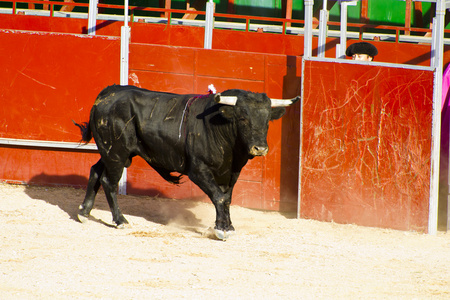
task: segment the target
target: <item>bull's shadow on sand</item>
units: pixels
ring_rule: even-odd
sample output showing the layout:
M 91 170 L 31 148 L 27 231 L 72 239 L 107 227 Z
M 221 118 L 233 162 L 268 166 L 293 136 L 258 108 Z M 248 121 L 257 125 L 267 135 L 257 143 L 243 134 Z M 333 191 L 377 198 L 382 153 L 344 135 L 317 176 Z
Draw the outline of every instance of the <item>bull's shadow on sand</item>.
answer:
M 197 216 L 192 210 L 200 203 L 196 201 L 186 200 L 176 200 L 165 198 L 163 194 L 156 197 L 147 196 L 119 195 L 118 198 L 119 206 L 125 217 L 131 216 L 144 218 L 148 221 L 164 225 L 174 224 L 187 230 L 199 233 L 206 227 L 213 224 L 203 224 L 204 221 Z M 83 202 L 86 190 L 87 178 L 79 175 L 72 175 L 60 176 L 41 173 L 30 180 L 25 192 L 31 199 L 41 200 L 58 207 L 69 215 L 71 221 L 79 222 L 77 217 L 79 205 Z M 96 198 L 94 209 L 106 211 L 105 216 L 105 220 L 90 216 L 89 221 L 99 222 L 112 227 L 112 217 L 104 192 L 100 189 Z M 139 194 L 158 195 L 157 191 L 151 190 L 146 190 Z M 214 209 L 211 205 L 211 215 L 214 216 Z

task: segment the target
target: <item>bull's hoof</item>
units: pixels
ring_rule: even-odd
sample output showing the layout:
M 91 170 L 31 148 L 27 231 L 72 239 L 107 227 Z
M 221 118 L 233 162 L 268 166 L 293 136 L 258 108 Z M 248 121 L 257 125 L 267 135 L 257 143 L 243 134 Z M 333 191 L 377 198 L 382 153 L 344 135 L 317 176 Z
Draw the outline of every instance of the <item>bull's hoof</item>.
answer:
M 118 229 L 122 229 L 131 228 L 131 225 L 127 223 L 120 223 L 122 224 L 117 224 L 116 227 Z
M 215 236 L 219 239 L 224 241 L 231 237 L 235 232 L 234 230 L 228 231 L 221 230 L 217 229 L 214 229 Z
M 121 229 L 130 228 L 129 222 L 128 222 L 122 214 L 121 216 L 120 216 L 118 221 L 112 220 L 116 223 L 116 227 L 117 229 Z
M 82 223 L 86 223 L 88 220 L 89 216 L 89 212 L 86 211 L 84 206 L 82 203 L 79 207 L 79 211 L 77 215 L 78 220 Z
M 89 216 L 87 216 L 83 215 L 79 213 L 77 214 L 78 220 L 82 223 L 87 223 L 88 219 Z

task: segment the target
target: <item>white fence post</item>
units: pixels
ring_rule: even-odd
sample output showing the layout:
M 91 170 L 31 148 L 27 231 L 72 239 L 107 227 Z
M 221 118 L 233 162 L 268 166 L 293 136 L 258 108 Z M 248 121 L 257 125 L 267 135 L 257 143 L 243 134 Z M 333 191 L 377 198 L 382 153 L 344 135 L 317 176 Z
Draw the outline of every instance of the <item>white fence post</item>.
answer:
M 313 8 L 314 0 L 305 0 L 304 3 L 305 7 L 305 11 L 304 36 L 304 58 L 310 58 L 312 55 L 312 28 Z
M 340 44 L 337 45 L 336 52 L 336 58 L 343 59 L 345 58 L 345 53 L 347 46 L 347 26 L 348 10 L 348 6 L 354 6 L 358 3 L 357 2 L 356 0 L 351 1 L 349 0 L 339 0 L 341 8 L 340 34 Z
M 124 24 L 121 28 L 121 50 L 120 73 L 120 85 L 128 85 L 129 69 L 129 50 L 130 32 L 130 28 L 128 25 L 128 0 L 125 0 Z M 119 194 L 125 195 L 127 192 L 127 168 L 124 168 L 122 176 L 119 182 L 119 186 L 118 190 Z
M 327 30 L 327 24 L 329 17 L 329 13 L 327 9 L 327 0 L 323 0 L 323 8 L 320 12 L 319 28 L 318 49 L 318 57 L 325 57 Z
M 97 6 L 98 4 L 98 0 L 89 0 L 88 17 L 88 35 L 95 35 L 96 31 L 96 19 L 98 10 Z
M 432 235 L 437 234 L 438 220 L 439 181 L 440 157 L 441 129 L 441 115 L 442 93 L 443 67 L 443 48 L 444 28 L 446 4 L 444 0 L 436 0 L 436 16 L 433 21 L 431 56 L 431 66 L 435 68 L 433 96 L 432 132 L 431 165 L 429 209 L 428 228 L 428 233 Z
M 214 24 L 214 4 L 213 0 L 210 0 L 210 1 L 206 3 L 206 7 L 205 26 L 204 47 L 206 49 L 212 49 L 212 39 Z

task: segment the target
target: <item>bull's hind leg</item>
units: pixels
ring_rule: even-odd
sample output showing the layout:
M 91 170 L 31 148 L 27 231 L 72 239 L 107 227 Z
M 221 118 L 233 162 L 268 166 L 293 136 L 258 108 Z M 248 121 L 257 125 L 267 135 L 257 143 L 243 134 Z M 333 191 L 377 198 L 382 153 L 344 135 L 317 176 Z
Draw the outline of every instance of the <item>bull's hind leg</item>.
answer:
M 117 197 L 118 183 L 122 175 L 123 170 L 123 166 L 119 167 L 106 169 L 105 173 L 100 180 L 104 190 L 111 212 L 112 212 L 113 220 L 116 224 L 117 228 L 123 228 L 125 224 L 128 224 L 128 222 L 121 212 L 117 202 Z
M 87 221 L 88 216 L 89 216 L 94 204 L 95 198 L 99 189 L 101 184 L 100 179 L 102 175 L 105 168 L 103 163 L 100 159 L 96 164 L 91 167 L 89 179 L 87 188 L 85 198 L 83 202 L 80 206 L 78 216 L 79 221 L 83 223 Z

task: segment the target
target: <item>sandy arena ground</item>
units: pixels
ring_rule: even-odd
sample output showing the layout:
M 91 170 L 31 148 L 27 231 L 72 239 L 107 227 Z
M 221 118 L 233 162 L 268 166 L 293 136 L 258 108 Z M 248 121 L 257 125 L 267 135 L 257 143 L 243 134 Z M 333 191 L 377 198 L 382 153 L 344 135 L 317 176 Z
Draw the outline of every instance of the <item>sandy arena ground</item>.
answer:
M 120 230 L 110 226 L 111 215 L 103 193 L 99 193 L 90 221 L 83 225 L 76 220 L 77 209 L 84 196 L 84 189 L 34 187 L 0 184 L 0 299 L 387 299 L 450 299 L 450 234 L 441 232 L 436 236 L 414 233 L 297 219 L 279 213 L 256 211 L 235 206 L 231 208 L 232 219 L 237 232 L 232 238 L 224 242 L 213 239 L 209 234 L 208 227 L 213 225 L 215 216 L 212 204 L 144 197 L 120 196 L 120 206 L 132 227 Z

